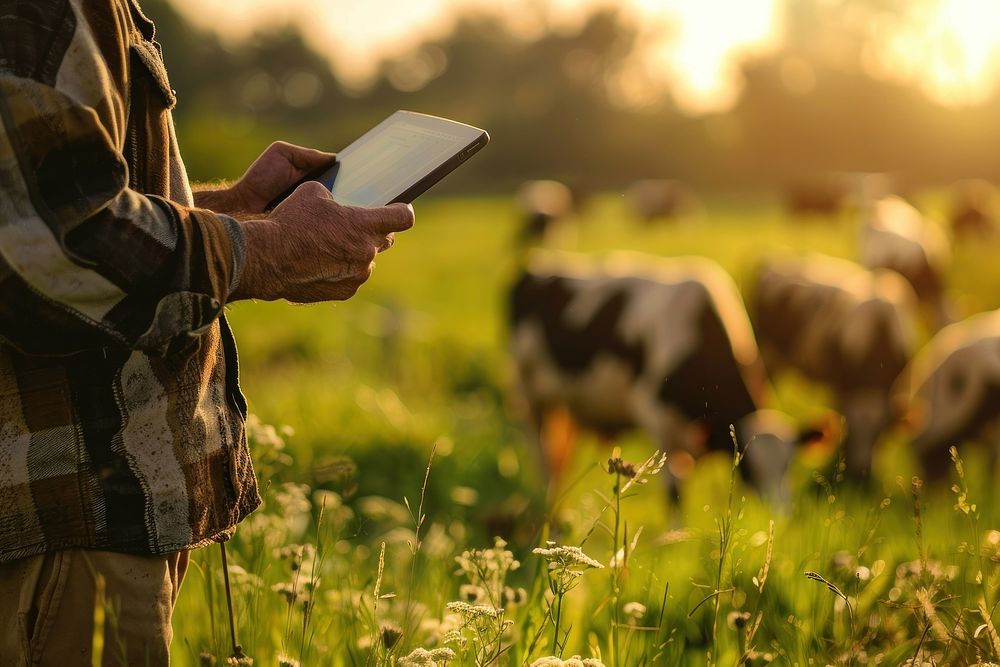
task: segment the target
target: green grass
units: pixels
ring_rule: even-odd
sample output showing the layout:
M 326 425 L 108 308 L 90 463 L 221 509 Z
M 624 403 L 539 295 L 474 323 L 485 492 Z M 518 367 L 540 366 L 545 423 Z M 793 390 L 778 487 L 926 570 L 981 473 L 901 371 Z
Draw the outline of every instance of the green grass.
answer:
M 984 597 L 990 617 L 998 600 L 998 519 L 991 475 L 981 450 L 964 448 L 968 514 L 947 482 L 921 489 L 916 512 L 911 478 L 917 471 L 900 434 L 891 434 L 876 461 L 876 480 L 867 488 L 853 488 L 838 477 L 835 460 L 812 452 L 799 458 L 792 473 L 794 502 L 785 512 L 761 504 L 732 480 L 731 463 L 724 457 L 703 461 L 685 489 L 683 508 L 670 513 L 657 478 L 621 499 L 621 512 L 601 511 L 615 500 L 615 477 L 601 470 L 611 453 L 594 439 L 582 440 L 572 476 L 579 480 L 550 515 L 544 508 L 532 447 L 512 414 L 503 325 L 504 293 L 516 267 L 514 209 L 506 199 L 419 200 L 416 225 L 379 259 L 374 276 L 355 298 L 345 303 L 302 306 L 274 303 L 236 304 L 229 314 L 240 345 L 242 382 L 254 414 L 265 424 L 291 425 L 294 436 L 256 428 L 253 446 L 266 505 L 239 529 L 229 551 L 234 578 L 239 639 L 256 664 L 278 664 L 279 653 L 309 665 L 393 665 L 413 649 L 438 647 L 447 603 L 459 599 L 470 576 L 456 576 L 456 558 L 466 549 L 489 549 L 501 533 L 520 564 L 496 590 L 523 588 L 528 601 L 506 608 L 504 620 L 515 621 L 496 645 L 505 651 L 496 664 L 525 664 L 553 653 L 601 656 L 605 665 L 736 663 L 752 656 L 751 664 L 900 664 L 916 655 L 925 664 L 971 664 L 978 659 L 1000 661 L 1000 641 L 977 607 Z M 700 254 L 717 259 L 742 284 L 759 257 L 780 247 L 853 257 L 856 231 L 848 214 L 834 221 L 788 221 L 771 201 L 711 198 L 703 216 L 676 225 L 644 226 L 629 216 L 620 197 L 596 198 L 574 230 L 556 237 L 559 246 L 592 254 L 622 247 L 665 256 Z M 198 664 L 204 651 L 223 663 L 229 654 L 218 548 L 197 551 L 175 613 L 174 657 L 177 665 Z M 1000 271 L 993 246 L 960 244 L 951 281 L 966 312 L 1000 306 Z M 556 636 L 544 561 L 530 552 L 547 539 L 582 548 L 606 567 L 585 571 L 564 597 Z M 820 413 L 830 396 L 794 376 L 777 383 L 780 407 L 805 420 Z M 625 460 L 641 463 L 653 446 L 637 433 L 621 441 Z M 616 550 L 636 539 L 624 568 L 608 567 Z M 468 642 L 491 636 L 488 622 L 463 630 Z M 627 617 L 624 604 L 641 602 L 646 612 Z M 814 570 L 843 595 L 803 575 Z M 940 197 L 923 200 L 930 211 L 941 211 Z M 760 587 L 773 523 L 767 580 Z M 295 545 L 311 544 L 296 567 Z M 433 447 L 436 454 L 425 486 L 426 463 Z M 486 564 L 504 549 L 471 559 Z M 375 583 L 384 597 L 373 611 Z M 470 656 L 448 664 L 477 664 Z

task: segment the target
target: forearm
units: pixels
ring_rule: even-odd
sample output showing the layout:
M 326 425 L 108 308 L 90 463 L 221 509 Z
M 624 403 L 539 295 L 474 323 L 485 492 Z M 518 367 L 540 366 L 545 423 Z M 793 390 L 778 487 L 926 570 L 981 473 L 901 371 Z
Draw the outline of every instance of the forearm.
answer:
M 15 221 L 0 238 L 0 271 L 8 276 L 0 285 L 0 336 L 24 351 L 40 354 L 61 354 L 99 346 L 124 346 L 159 353 L 197 336 L 213 322 L 230 296 L 242 270 L 244 244 L 239 223 L 204 210 L 188 209 L 162 199 L 144 197 L 127 189 L 95 215 L 74 225 L 59 243 L 46 224 L 37 218 Z M 35 238 L 27 246 L 25 238 Z

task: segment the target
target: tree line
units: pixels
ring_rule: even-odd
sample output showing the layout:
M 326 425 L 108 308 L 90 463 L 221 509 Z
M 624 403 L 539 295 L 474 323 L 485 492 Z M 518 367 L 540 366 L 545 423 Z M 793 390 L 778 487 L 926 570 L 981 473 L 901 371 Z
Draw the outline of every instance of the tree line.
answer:
M 632 19 L 612 9 L 595 10 L 575 32 L 551 31 L 529 38 L 514 33 L 499 17 L 477 12 L 460 18 L 448 36 L 423 42 L 403 56 L 382 61 L 371 87 L 354 91 L 337 80 L 327 59 L 310 48 L 297 28 L 286 25 L 263 31 L 236 45 L 226 45 L 214 34 L 193 28 L 166 0 L 145 0 L 143 7 L 156 20 L 170 76 L 180 100 L 175 113 L 186 159 L 193 178 L 234 177 L 271 140 L 281 138 L 329 150 L 340 148 L 394 109 L 403 108 L 451 117 L 489 129 L 493 143 L 441 185 L 451 191 L 506 191 L 527 178 L 558 178 L 584 189 L 615 189 L 642 177 L 678 178 L 706 188 L 781 187 L 796 180 L 833 172 L 892 172 L 909 186 L 939 184 L 974 175 L 1000 181 L 1000 95 L 994 94 L 977 106 L 950 109 L 932 100 L 915 87 L 872 75 L 857 56 L 879 34 L 831 22 L 819 9 L 832 3 L 810 0 L 794 1 L 783 44 L 775 52 L 741 61 L 742 90 L 731 110 L 693 116 L 680 111 L 668 86 L 650 91 L 641 104 L 625 104 L 617 80 L 639 48 L 639 30 Z M 861 4 L 874 17 L 904 20 L 911 3 L 884 0 Z

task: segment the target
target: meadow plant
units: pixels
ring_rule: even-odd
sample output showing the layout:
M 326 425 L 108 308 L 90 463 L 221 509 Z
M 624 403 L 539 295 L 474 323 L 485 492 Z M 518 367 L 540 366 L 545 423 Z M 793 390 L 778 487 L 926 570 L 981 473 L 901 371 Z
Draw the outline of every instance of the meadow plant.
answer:
M 460 601 L 454 601 L 446 603 L 446 610 L 458 616 L 457 636 L 453 635 L 444 640 L 457 646 L 464 659 L 479 667 L 496 664 L 505 653 L 510 650 L 510 644 L 504 642 L 505 634 L 513 627 L 514 622 L 505 618 L 505 609 L 488 605 L 472 604 Z
M 519 591 L 506 585 L 508 574 L 519 569 L 521 565 L 512 552 L 506 549 L 507 542 L 496 536 L 493 548 L 467 550 L 455 559 L 460 569 L 455 573 L 469 581 L 460 588 L 460 592 L 465 601 L 476 603 L 484 602 L 495 607 L 503 607 L 507 604 L 516 603 L 524 597 L 523 588 Z
M 531 663 L 531 667 L 606 667 L 599 659 L 591 658 L 582 658 L 577 655 L 575 655 L 565 660 L 553 656 L 549 656 L 538 659 Z
M 238 628 L 247 653 L 231 656 L 217 550 L 202 550 L 192 561 L 191 576 L 205 585 L 185 587 L 185 611 L 177 614 L 179 643 L 196 665 L 256 664 L 383 667 L 419 665 L 446 667 L 637 667 L 656 664 L 765 664 L 996 665 L 1000 659 L 996 613 L 1000 580 L 1000 529 L 994 509 L 974 501 L 965 461 L 953 450 L 955 482 L 950 497 L 930 490 L 918 479 L 898 483 L 897 500 L 841 487 L 840 475 L 812 475 L 820 495 L 801 495 L 791 518 L 743 496 L 738 486 L 739 450 L 704 499 L 704 518 L 689 510 L 683 530 L 634 525 L 627 501 L 666 464 L 661 452 L 636 465 L 615 452 L 604 469 L 612 479 L 610 495 L 591 488 L 574 507 L 566 523 L 544 529 L 560 536 L 532 549 L 525 537 L 493 538 L 485 549 L 466 545 L 475 528 L 467 506 L 440 519 L 427 501 L 433 477 L 428 462 L 418 503 L 376 496 L 354 497 L 355 481 L 332 490 L 284 480 L 281 467 L 290 463 L 289 431 L 254 422 L 252 446 L 278 448 L 268 461 L 271 478 L 262 485 L 263 507 L 244 523 L 230 544 L 228 567 Z M 716 501 L 723 509 L 716 517 L 707 513 Z M 113 607 L 100 622 L 114 624 Z M 365 471 L 353 469 L 352 479 L 364 479 Z
M 401 657 L 397 664 L 401 667 L 408 667 L 421 665 L 429 667 L 447 667 L 448 662 L 455 659 L 456 655 L 454 651 L 448 648 L 440 648 L 429 650 L 422 648 L 417 648 L 405 656 Z
M 546 611 L 546 618 L 553 626 L 552 643 L 552 653 L 558 655 L 564 650 L 568 633 L 560 633 L 566 595 L 575 587 L 586 570 L 604 568 L 601 563 L 584 553 L 580 547 L 572 546 L 561 546 L 552 541 L 547 541 L 546 546 L 533 549 L 533 553 L 542 557 L 546 563 L 546 573 L 548 588 L 552 598 Z

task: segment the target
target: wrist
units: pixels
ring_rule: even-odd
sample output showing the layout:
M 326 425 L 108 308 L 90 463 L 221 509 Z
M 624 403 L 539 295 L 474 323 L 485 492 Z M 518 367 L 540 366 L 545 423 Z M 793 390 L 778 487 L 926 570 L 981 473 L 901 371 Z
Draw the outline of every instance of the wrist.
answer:
M 238 283 L 230 295 L 229 301 L 251 299 L 274 300 L 280 298 L 281 286 L 278 274 L 271 259 L 276 250 L 274 243 L 281 243 L 280 236 L 275 234 L 275 222 L 264 219 L 247 220 L 240 223 L 245 238 L 245 254 L 243 270 Z
M 222 189 L 212 189 L 198 190 L 193 193 L 194 203 L 197 208 L 202 208 L 221 213 L 229 213 L 234 210 L 233 203 L 232 188 L 226 188 Z

